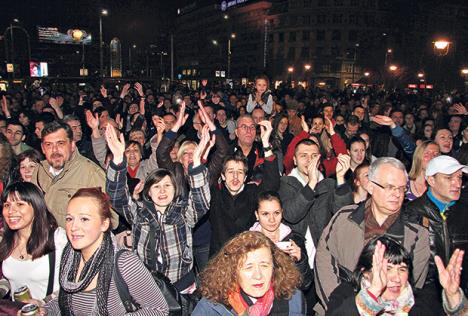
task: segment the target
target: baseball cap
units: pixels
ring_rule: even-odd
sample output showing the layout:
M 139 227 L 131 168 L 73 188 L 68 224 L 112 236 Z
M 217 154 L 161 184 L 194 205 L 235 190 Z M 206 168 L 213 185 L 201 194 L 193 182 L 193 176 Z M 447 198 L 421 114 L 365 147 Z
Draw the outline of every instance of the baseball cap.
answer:
M 451 174 L 461 169 L 463 173 L 468 173 L 468 166 L 460 164 L 455 158 L 446 155 L 442 155 L 432 159 L 428 164 L 425 175 L 426 177 L 434 175 L 438 173 L 447 174 Z

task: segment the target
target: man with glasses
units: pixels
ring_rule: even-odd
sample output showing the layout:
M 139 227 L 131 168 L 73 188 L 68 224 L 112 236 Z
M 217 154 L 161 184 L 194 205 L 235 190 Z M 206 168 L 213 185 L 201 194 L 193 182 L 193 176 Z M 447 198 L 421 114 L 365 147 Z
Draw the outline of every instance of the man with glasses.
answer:
M 438 285 L 437 271 L 434 260 L 434 256 L 437 255 L 441 257 L 445 264 L 447 264 L 453 251 L 457 248 L 468 251 L 468 232 L 467 228 L 468 222 L 468 190 L 462 186 L 463 173 L 468 173 L 468 167 L 459 163 L 456 159 L 446 155 L 442 155 L 432 159 L 427 166 L 425 175 L 428 186 L 427 192 L 422 196 L 408 204 L 405 212 L 412 220 L 428 229 L 431 248 L 431 257 L 428 277 L 425 283 Z M 461 287 L 466 292 L 468 289 L 468 277 L 466 271 L 468 268 L 468 260 L 464 260 Z M 442 297 L 438 295 L 439 300 Z
M 257 181 L 261 180 L 263 172 L 262 169 L 262 165 L 264 161 L 264 152 L 272 149 L 267 140 L 262 146 L 260 143 L 255 141 L 256 137 L 256 127 L 257 125 L 251 115 L 246 114 L 240 116 L 237 120 L 237 126 L 235 132 L 237 138 L 231 148 L 230 154 L 238 153 L 243 155 L 248 160 L 247 181 L 248 182 L 253 179 Z M 257 124 L 261 125 L 269 121 L 262 121 Z
M 315 276 L 317 293 L 321 301 L 322 306 L 316 306 L 316 311 L 322 316 L 329 302 L 329 297 L 333 290 L 344 280 L 350 280 L 352 272 L 355 268 L 361 252 L 367 242 L 377 235 L 388 235 L 400 242 L 412 257 L 414 287 L 421 288 L 424 284 L 427 273 L 430 254 L 429 243 L 429 233 L 421 226 L 407 221 L 400 214 L 405 194 L 408 177 L 404 165 L 398 160 L 392 157 L 381 157 L 374 161 L 369 168 L 368 174 L 369 182 L 366 189 L 370 195 L 370 199 L 358 205 L 351 205 L 344 207 L 336 213 L 324 230 L 319 241 L 315 258 Z

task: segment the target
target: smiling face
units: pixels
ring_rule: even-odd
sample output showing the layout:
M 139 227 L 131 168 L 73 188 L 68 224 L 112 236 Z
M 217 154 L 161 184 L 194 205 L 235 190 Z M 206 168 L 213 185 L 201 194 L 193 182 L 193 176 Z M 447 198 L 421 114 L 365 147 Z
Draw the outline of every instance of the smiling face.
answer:
M 21 161 L 19 169 L 22 180 L 26 182 L 31 182 L 33 172 L 37 164 L 36 162 L 31 160 L 31 159 L 27 157 Z
M 135 144 L 130 144 L 125 150 L 124 154 L 125 154 L 127 161 L 128 165 L 132 168 L 134 168 L 140 163 L 142 155 L 141 156 L 140 148 Z
M 364 161 L 366 152 L 365 144 L 361 142 L 355 142 L 353 143 L 352 143 L 350 148 L 348 152 L 351 158 L 351 161 L 354 166 L 358 166 L 359 165 Z
M 315 117 L 317 118 L 313 118 L 312 122 L 312 126 L 310 132 L 316 134 L 320 134 L 325 126 L 324 121 L 321 117 Z
M 380 297 L 385 301 L 393 301 L 397 299 L 400 295 L 402 291 L 408 286 L 409 272 L 407 264 L 403 262 L 399 264 L 388 263 L 387 272 L 387 285 L 384 291 Z M 370 282 L 372 282 L 372 273 L 367 273 L 366 275 Z
M 156 206 L 161 208 L 165 208 L 173 201 L 175 194 L 175 188 L 173 183 L 170 177 L 167 175 L 158 182 L 153 184 L 149 190 L 148 194 L 151 199 Z
M 268 86 L 268 84 L 266 80 L 264 79 L 257 79 L 255 85 L 256 91 L 261 94 L 262 94 L 267 90 Z
M 249 296 L 255 298 L 260 298 L 267 292 L 270 287 L 273 271 L 273 261 L 270 249 L 266 247 L 263 247 L 247 253 L 246 258 L 240 264 L 238 270 L 238 282 L 241 289 Z
M 3 215 L 6 225 L 12 230 L 26 230 L 30 232 L 31 230 L 34 217 L 34 210 L 32 205 L 21 199 L 21 197 L 15 192 L 8 196 L 3 206 Z
M 298 169 L 300 173 L 301 173 L 305 176 L 308 177 L 308 168 L 312 161 L 312 159 L 321 154 L 317 145 L 313 145 L 301 144 L 297 147 L 294 157 L 294 162 Z
M 101 217 L 98 201 L 94 198 L 88 197 L 77 197 L 70 200 L 67 209 L 67 213 L 65 219 L 65 227 L 68 239 L 74 249 L 91 254 L 92 254 L 100 247 L 105 232 L 109 229 L 110 221 Z

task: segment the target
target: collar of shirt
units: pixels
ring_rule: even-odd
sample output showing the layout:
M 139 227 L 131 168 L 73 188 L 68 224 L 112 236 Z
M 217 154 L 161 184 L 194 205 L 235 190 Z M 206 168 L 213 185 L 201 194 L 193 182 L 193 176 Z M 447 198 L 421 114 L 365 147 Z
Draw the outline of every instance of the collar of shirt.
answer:
M 446 210 L 448 208 L 455 204 L 456 201 L 452 201 L 448 203 L 445 203 L 437 199 L 433 194 L 431 188 L 429 188 L 427 192 L 427 195 L 430 200 L 436 205 L 442 215 Z
M 63 168 L 59 170 L 58 171 L 51 166 L 49 168 L 49 172 L 55 177 L 59 175 L 63 170 Z

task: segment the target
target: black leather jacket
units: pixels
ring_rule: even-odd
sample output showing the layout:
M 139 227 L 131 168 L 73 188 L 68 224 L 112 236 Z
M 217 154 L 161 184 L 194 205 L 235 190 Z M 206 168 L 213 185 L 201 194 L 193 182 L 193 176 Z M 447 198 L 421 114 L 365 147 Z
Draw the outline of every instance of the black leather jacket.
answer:
M 432 202 L 426 194 L 407 204 L 405 214 L 411 222 L 415 222 L 427 228 L 429 232 L 431 256 L 429 272 L 426 282 L 438 282 L 438 276 L 437 269 L 434 262 L 434 256 L 437 255 L 441 257 L 445 264 L 447 264 L 453 251 L 457 248 L 465 250 L 468 254 L 468 188 L 463 188 L 459 200 L 445 211 L 446 220 L 444 221 L 437 206 Z M 465 269 L 462 274 L 461 287 L 466 290 L 468 287 L 468 266 L 466 258 L 463 265 Z

